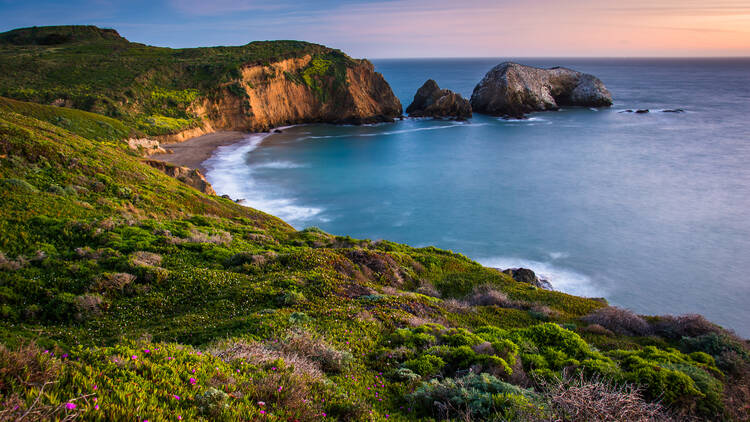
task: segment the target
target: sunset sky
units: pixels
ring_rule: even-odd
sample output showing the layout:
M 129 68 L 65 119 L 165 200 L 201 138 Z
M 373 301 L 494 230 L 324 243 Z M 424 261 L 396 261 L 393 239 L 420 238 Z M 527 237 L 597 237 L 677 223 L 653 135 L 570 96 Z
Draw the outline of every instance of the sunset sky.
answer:
M 88 24 L 114 28 L 130 40 L 159 46 L 182 47 L 243 44 L 253 40 L 280 39 L 301 39 L 339 48 L 354 56 L 375 58 L 388 57 L 658 56 L 750 56 L 750 0 L 699 0 L 576 0 L 560 1 L 542 0 L 514 1 L 456 0 L 317 1 L 197 0 L 140 0 L 124 1 L 102 0 L 0 0 L 0 31 L 35 25 Z

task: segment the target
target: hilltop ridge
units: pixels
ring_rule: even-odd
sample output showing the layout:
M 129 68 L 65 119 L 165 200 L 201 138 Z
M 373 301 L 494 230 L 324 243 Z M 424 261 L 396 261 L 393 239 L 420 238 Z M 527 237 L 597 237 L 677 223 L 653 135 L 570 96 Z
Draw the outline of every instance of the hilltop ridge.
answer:
M 87 26 L 60 26 L 23 28 L 0 34 L 0 96 L 91 111 L 120 119 L 149 136 L 164 136 L 164 140 L 177 141 L 217 130 L 264 131 L 276 126 L 307 122 L 362 123 L 389 121 L 401 115 L 401 105 L 388 84 L 367 60 L 353 59 L 336 49 L 300 41 L 259 41 L 233 47 L 211 47 L 176 49 L 149 46 L 130 42 L 113 30 Z

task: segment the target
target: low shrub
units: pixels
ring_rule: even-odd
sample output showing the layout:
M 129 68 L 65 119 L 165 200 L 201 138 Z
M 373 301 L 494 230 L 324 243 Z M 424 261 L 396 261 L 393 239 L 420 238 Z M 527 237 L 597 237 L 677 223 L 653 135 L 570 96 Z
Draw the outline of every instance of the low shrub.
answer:
M 535 394 L 528 390 L 504 382 L 489 374 L 472 374 L 457 378 L 446 378 L 440 381 L 435 379 L 423 383 L 412 393 L 406 397 L 420 414 L 432 416 L 441 419 L 457 418 L 461 420 L 484 419 L 491 419 L 491 415 L 502 414 L 510 399 L 508 395 L 519 396 L 528 400 L 517 399 L 525 405 L 533 406 L 529 400 L 536 398 Z
M 42 351 L 34 342 L 23 345 L 15 350 L 10 350 L 0 343 L 0 393 L 6 395 L 12 391 L 30 387 L 40 387 L 57 379 L 61 369 L 60 361 L 52 358 L 49 351 Z
M 436 374 L 446 365 L 442 358 L 432 355 L 426 354 L 417 358 L 404 362 L 403 366 L 408 369 L 421 376 L 428 376 Z
M 697 314 L 685 314 L 687 315 L 675 316 L 668 315 L 659 317 L 653 324 L 653 328 L 656 334 L 671 339 L 679 339 L 683 337 L 696 337 L 712 333 L 717 334 L 722 334 L 724 330 L 709 321 L 701 315 Z
M 511 300 L 502 292 L 496 289 L 495 287 L 487 285 L 482 285 L 474 288 L 471 294 L 470 294 L 464 298 L 465 302 L 472 306 L 496 306 L 508 308 L 516 307 L 515 302 Z
M 629 310 L 612 306 L 601 308 L 588 315 L 584 316 L 582 320 L 590 324 L 597 324 L 618 334 L 634 336 L 642 336 L 649 335 L 652 331 L 650 325 L 642 318 Z
M 598 422 L 621 421 L 646 422 L 668 422 L 677 420 L 659 403 L 647 402 L 641 393 L 640 389 L 630 384 L 617 384 L 600 378 L 586 379 L 581 376 L 576 378 L 556 379 L 551 382 L 542 382 L 542 399 L 547 410 L 552 414 L 551 420 L 562 420 L 572 422 Z
M 91 287 L 93 291 L 99 292 L 104 294 L 122 292 L 127 287 L 134 282 L 136 278 L 134 275 L 127 273 L 104 273 L 97 277 L 95 281 Z

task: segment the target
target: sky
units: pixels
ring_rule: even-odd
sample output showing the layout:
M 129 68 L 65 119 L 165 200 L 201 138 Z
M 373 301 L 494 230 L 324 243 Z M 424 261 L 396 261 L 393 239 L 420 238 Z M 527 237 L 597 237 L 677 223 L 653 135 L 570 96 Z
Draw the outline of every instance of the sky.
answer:
M 323 0 L 129 0 L 0 0 L 0 32 L 19 27 L 72 24 L 91 24 L 115 29 L 131 41 L 174 48 L 219 45 L 240 45 L 255 40 L 296 39 L 320 43 L 343 50 L 354 57 L 382 58 L 427 57 L 670 57 L 707 56 L 750 56 L 750 0 L 413 0 L 345 1 Z

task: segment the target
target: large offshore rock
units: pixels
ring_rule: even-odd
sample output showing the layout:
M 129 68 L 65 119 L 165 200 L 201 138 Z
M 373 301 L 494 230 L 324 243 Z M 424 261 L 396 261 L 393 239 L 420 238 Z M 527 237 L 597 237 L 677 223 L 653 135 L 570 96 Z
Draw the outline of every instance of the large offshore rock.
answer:
M 612 105 L 611 95 L 601 80 L 592 75 L 560 67 L 545 69 L 528 66 L 506 61 L 491 69 L 474 89 L 471 99 L 471 106 L 475 112 L 501 116 L 520 117 L 529 112 L 552 110 L 556 110 L 563 106 L 576 106 L 599 107 Z

